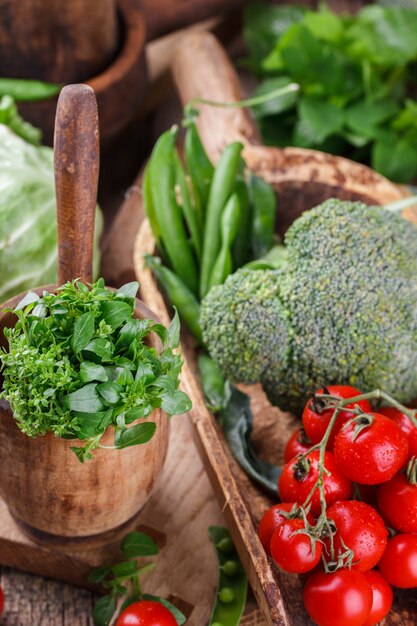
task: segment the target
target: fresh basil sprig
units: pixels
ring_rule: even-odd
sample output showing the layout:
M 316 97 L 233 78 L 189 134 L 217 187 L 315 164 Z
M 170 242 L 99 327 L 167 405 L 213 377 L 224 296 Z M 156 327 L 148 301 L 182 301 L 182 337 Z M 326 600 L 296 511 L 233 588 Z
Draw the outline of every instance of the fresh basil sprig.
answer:
M 120 612 L 133 603 L 142 600 L 151 600 L 159 602 L 171 611 L 179 626 L 185 623 L 186 619 L 182 612 L 169 602 L 159 596 L 142 593 L 139 582 L 140 575 L 154 568 L 156 564 L 152 561 L 142 565 L 137 564 L 137 558 L 157 555 L 160 551 L 154 540 L 143 532 L 134 531 L 125 536 L 120 546 L 125 560 L 114 565 L 100 567 L 92 571 L 88 577 L 91 582 L 100 584 L 110 592 L 98 600 L 94 608 L 93 618 L 95 626 L 108 626 L 112 620 L 116 612 Z
M 77 280 L 64 285 L 55 293 L 43 292 L 42 297 L 30 291 L 14 310 L 18 318 L 15 327 L 4 331 L 10 347 L 0 355 L 4 382 L 1 396 L 9 402 L 20 429 L 31 437 L 51 432 L 58 436 L 84 440 L 84 446 L 72 448 L 80 461 L 91 459 L 93 450 L 101 446 L 100 439 L 109 425 L 114 427 L 114 447 L 119 449 L 148 442 L 155 433 L 156 424 L 151 421 L 133 422 L 150 417 L 155 408 L 162 408 L 169 416 L 187 412 L 191 407 L 191 402 L 187 395 L 178 389 L 182 360 L 176 349 L 179 343 L 180 326 L 176 312 L 169 329 L 148 319 L 134 318 L 134 300 L 139 285 L 136 281 L 123 286 L 116 292 L 105 288 L 104 280 L 100 279 L 90 287 Z M 147 343 L 151 332 L 159 336 L 162 346 L 159 352 Z

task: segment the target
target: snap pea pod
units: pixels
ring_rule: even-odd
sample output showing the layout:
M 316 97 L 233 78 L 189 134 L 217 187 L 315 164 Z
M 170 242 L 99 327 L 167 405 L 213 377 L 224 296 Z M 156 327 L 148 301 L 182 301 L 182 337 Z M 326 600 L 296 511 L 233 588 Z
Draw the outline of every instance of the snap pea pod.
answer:
M 236 186 L 236 193 L 238 194 L 240 210 L 238 231 L 234 240 L 232 249 L 232 253 L 234 268 L 236 269 L 242 266 L 250 257 L 251 220 L 251 208 L 249 202 L 249 196 L 246 182 L 242 179 L 237 181 Z
M 228 530 L 222 527 L 212 526 L 209 530 L 210 537 L 216 549 L 219 565 L 219 573 L 218 586 L 216 600 L 211 617 L 210 626 L 238 626 L 246 605 L 248 582 L 242 566 L 240 562 Z
M 214 413 L 217 413 L 226 406 L 230 395 L 230 385 L 222 373 L 217 363 L 206 354 L 201 354 L 198 359 L 198 367 L 201 379 L 201 383 L 208 408 Z
M 161 234 L 159 225 L 156 217 L 155 208 L 153 201 L 150 182 L 150 162 L 148 161 L 143 174 L 142 183 L 142 195 L 144 206 L 145 213 L 148 219 L 155 239 L 158 246 L 160 246 L 161 240 Z
M 54 84 L 37 80 L 9 78 L 0 78 L 0 97 L 4 95 L 9 95 L 16 101 L 36 101 L 49 99 L 59 93 L 63 86 L 62 84 Z
M 184 144 L 184 152 L 186 164 L 191 176 L 194 187 L 200 199 L 202 207 L 206 207 L 208 200 L 210 188 L 214 173 L 214 168 L 205 151 L 194 122 L 192 122 L 188 127 L 186 132 Z
M 275 229 L 276 207 L 276 198 L 272 187 L 261 178 L 251 173 L 249 181 L 249 191 L 253 214 L 251 240 L 252 249 L 255 259 L 264 256 L 273 245 L 273 237 Z
M 224 209 L 221 219 L 221 247 L 210 276 L 209 285 L 209 290 L 216 285 L 223 284 L 228 275 L 232 274 L 233 266 L 231 248 L 239 228 L 240 212 L 240 206 L 238 194 L 234 192 L 229 199 Z
M 173 128 L 160 136 L 154 148 L 150 162 L 150 187 L 155 214 L 160 230 L 161 239 L 171 265 L 175 272 L 194 294 L 198 292 L 198 277 L 197 266 L 191 246 L 189 242 L 184 223 L 181 208 L 178 204 L 175 197 L 176 177 L 175 144 L 177 129 Z
M 159 281 L 171 303 L 177 308 L 180 318 L 185 322 L 190 331 L 197 340 L 201 342 L 201 329 L 199 324 L 200 306 L 194 295 L 180 278 L 173 272 L 162 264 L 161 259 L 149 255 L 145 255 L 145 265 L 151 269 L 153 274 Z
M 241 164 L 241 160 L 240 156 L 243 146 L 240 142 L 235 142 L 228 145 L 223 152 L 214 174 L 210 190 L 207 208 L 203 246 L 200 281 L 200 295 L 202 299 L 207 294 L 209 286 L 210 274 L 220 248 L 220 218 L 227 201 L 233 191 L 235 186 L 237 173 Z
M 177 197 L 178 203 L 182 209 L 185 221 L 191 236 L 191 240 L 197 257 L 199 260 L 201 257 L 201 237 L 202 225 L 196 210 L 192 205 L 187 184 L 185 172 L 177 152 L 175 150 L 176 174 L 176 178 L 180 197 Z

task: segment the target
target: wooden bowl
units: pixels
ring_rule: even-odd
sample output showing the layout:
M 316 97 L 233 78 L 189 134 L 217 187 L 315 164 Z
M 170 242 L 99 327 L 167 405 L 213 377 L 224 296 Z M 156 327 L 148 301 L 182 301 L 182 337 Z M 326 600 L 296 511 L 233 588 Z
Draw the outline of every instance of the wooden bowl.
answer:
M 145 22 L 141 12 L 135 3 L 128 0 L 119 0 L 119 13 L 121 28 L 121 46 L 115 59 L 108 67 L 95 76 L 83 81 L 94 89 L 98 105 L 101 143 L 106 144 L 130 123 L 136 115 L 145 93 L 147 83 L 146 70 L 145 49 L 146 31 Z M 42 129 L 44 143 L 52 145 L 57 98 L 36 102 L 25 102 L 19 103 L 19 110 L 24 118 L 36 126 Z
M 7 401 L 1 400 L 0 405 L 0 448 L 2 452 L 0 467 L 0 495 L 23 530 L 30 538 L 38 542 L 80 549 L 106 543 L 110 538 L 114 542 L 128 530 L 134 527 L 139 513 L 149 496 L 154 483 L 164 463 L 168 444 L 169 422 L 159 409 L 154 411 L 149 419 L 157 424 L 156 433 L 149 443 L 119 450 L 99 449 L 95 451 L 92 460 L 81 463 L 69 447 L 83 445 L 83 441 L 63 439 L 50 434 L 34 438 L 28 437 L 19 430 Z M 17 318 L 11 313 L 0 313 L 0 335 L 3 339 L 3 329 L 14 325 Z M 154 314 L 138 299 L 134 310 L 137 317 L 155 318 Z M 109 427 L 103 437 L 103 445 L 113 445 L 113 428 Z M 8 300 L 1 308 L 9 307 L 14 308 L 25 293 Z M 34 290 L 41 294 L 44 288 L 51 292 L 58 287 L 54 285 Z M 151 338 L 152 345 L 158 348 L 157 338 Z
M 232 456 L 226 441 L 214 417 L 207 409 L 199 382 L 197 363 L 198 351 L 192 338 L 185 332 L 183 339 L 184 356 L 183 385 L 193 402 L 191 414 L 202 458 L 256 597 L 269 626 L 312 626 L 302 604 L 302 580 L 279 570 L 267 556 L 257 536 L 257 528 L 264 511 L 275 502 L 251 481 Z M 292 221 L 302 212 L 332 196 L 378 204 L 400 199 L 405 192 L 367 167 L 345 159 L 310 150 L 268 148 L 261 145 L 258 130 L 249 114 L 243 110 L 202 107 L 198 125 L 205 146 L 213 160 L 217 160 L 224 146 L 237 138 L 244 143 L 244 155 L 248 168 L 272 184 L 278 195 L 277 221 L 279 232 L 284 232 Z M 174 75 L 184 104 L 195 96 L 228 102 L 241 98 L 241 90 L 235 71 L 219 43 L 208 33 L 196 33 L 185 38 L 173 61 Z M 259 456 L 282 466 L 285 443 L 299 424 L 297 418 L 272 406 L 259 386 L 245 388 L 250 396 L 254 419 L 253 442 Z M 156 254 L 155 242 L 149 224 L 145 219 L 136 240 L 134 262 L 143 300 L 155 311 L 165 324 L 170 319 L 169 308 L 150 270 L 144 268 L 143 253 Z M 417 610 L 411 594 L 403 593 L 397 596 L 394 609 L 383 623 L 387 626 L 414 626 L 417 622 Z M 404 214 L 417 224 L 417 209 L 408 209 Z

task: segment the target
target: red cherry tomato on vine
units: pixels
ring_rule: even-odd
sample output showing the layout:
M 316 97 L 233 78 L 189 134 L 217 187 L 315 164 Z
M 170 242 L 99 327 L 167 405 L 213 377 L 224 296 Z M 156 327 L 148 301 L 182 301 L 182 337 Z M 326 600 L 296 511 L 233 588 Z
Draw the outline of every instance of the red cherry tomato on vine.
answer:
M 319 626 L 362 626 L 370 614 L 373 596 L 371 588 L 364 575 L 357 571 L 346 569 L 342 569 L 332 573 L 316 573 L 309 578 L 304 589 L 303 597 L 306 610 L 314 622 Z
M 393 407 L 383 407 L 378 410 L 378 412 L 388 417 L 394 421 L 406 435 L 408 439 L 409 451 L 407 460 L 410 460 L 413 456 L 417 456 L 417 427 L 412 422 L 408 416 Z
M 293 434 L 287 443 L 284 452 L 284 459 L 285 463 L 286 463 L 293 459 L 297 455 L 306 453 L 311 448 L 312 444 L 306 437 L 304 432 L 302 428 L 298 428 Z
M 363 417 L 364 421 L 371 415 L 372 421 L 368 427 L 363 423 L 363 428 L 355 437 L 355 430 L 360 424 L 359 422 L 346 425 L 336 436 L 334 449 L 335 459 L 341 471 L 353 481 L 365 484 L 379 484 L 392 478 L 405 463 L 408 453 L 408 441 L 406 436 L 394 422 L 385 416 L 377 413 L 369 413 Z
M 294 459 L 285 465 L 280 476 L 278 484 L 280 497 L 285 501 L 294 501 L 302 505 L 312 489 L 317 482 L 318 476 L 318 470 L 319 450 L 312 450 L 301 462 L 299 458 Z M 330 474 L 324 473 L 323 480 L 326 502 L 329 507 L 335 501 L 348 499 L 351 493 L 351 481 L 345 477 L 335 463 L 334 455 L 327 451 L 324 456 L 324 465 Z M 310 511 L 313 516 L 318 516 L 321 511 L 321 507 L 319 490 L 316 489 L 312 498 Z
M 385 618 L 391 609 L 393 601 L 393 592 L 391 587 L 379 572 L 375 570 L 371 570 L 363 574 L 365 577 L 372 590 L 373 598 L 371 612 L 368 618 L 364 623 L 363 626 L 373 626 Z
M 271 555 L 276 564 L 287 572 L 300 574 L 312 570 L 319 563 L 322 552 L 322 544 L 316 541 L 313 547 L 311 539 L 304 533 L 296 532 L 305 529 L 304 521 L 300 519 L 293 519 L 285 521 L 278 526 L 273 533 L 270 544 Z
M 408 480 L 405 474 L 399 473 L 389 481 L 379 486 L 377 494 L 378 504 L 382 516 L 388 525 L 399 531 L 406 533 L 417 532 L 417 484 L 411 484 Z
M 177 626 L 177 621 L 171 612 L 163 605 L 159 602 L 153 601 L 141 600 L 130 605 L 121 613 L 117 621 L 116 626 Z
M 404 534 L 397 534 L 389 540 L 384 553 L 379 563 L 379 568 L 383 576 L 391 585 L 401 588 L 410 588 L 417 587 L 417 534 Z
M 287 518 L 281 514 L 282 512 L 289 513 L 297 503 L 291 503 L 283 502 L 273 506 L 265 512 L 258 526 L 258 535 L 263 546 L 268 555 L 270 555 L 270 543 L 273 532 L 280 524 L 284 522 Z M 311 523 L 314 519 L 310 516 Z
M 384 551 L 387 544 L 388 531 L 380 515 L 369 505 L 363 502 L 352 500 L 348 501 L 339 501 L 333 504 L 327 511 L 327 517 L 335 523 L 337 530 L 333 538 L 336 558 L 348 548 L 353 551 L 353 562 L 352 569 L 362 572 L 368 571 L 378 563 Z M 326 538 L 325 542 L 327 550 L 329 550 L 330 541 Z
M 325 393 L 341 399 L 345 399 L 361 395 L 360 391 L 352 386 L 342 385 L 329 386 L 325 389 L 321 389 L 315 393 L 313 398 L 308 401 L 304 409 L 302 416 L 302 421 L 304 430 L 307 436 L 313 444 L 321 441 L 332 416 L 334 412 L 334 408 L 326 409 L 322 407 L 323 401 L 320 401 L 320 395 Z M 327 449 L 332 450 L 334 443 L 334 438 L 341 428 L 350 418 L 354 417 L 355 414 L 347 410 L 342 410 L 339 415 L 334 426 L 327 445 Z M 352 405 L 348 404 L 346 408 L 353 408 L 353 406 L 357 406 L 365 412 L 371 411 L 371 406 L 367 400 L 362 400 Z

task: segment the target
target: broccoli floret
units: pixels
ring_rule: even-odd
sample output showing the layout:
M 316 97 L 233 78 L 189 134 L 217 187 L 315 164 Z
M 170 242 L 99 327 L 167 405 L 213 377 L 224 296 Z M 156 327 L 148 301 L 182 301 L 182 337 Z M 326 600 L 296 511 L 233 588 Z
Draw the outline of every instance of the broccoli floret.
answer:
M 369 207 L 363 204 L 332 199 L 305 213 L 292 224 L 285 237 L 288 259 L 284 270 L 239 271 L 228 279 L 224 285 L 211 291 L 203 302 L 201 320 L 204 340 L 210 353 L 218 362 L 227 376 L 236 382 L 261 382 L 272 403 L 289 410 L 300 410 L 309 393 L 325 384 L 342 383 L 354 385 L 364 391 L 379 387 L 405 403 L 417 396 L 417 230 L 413 224 L 381 207 Z

